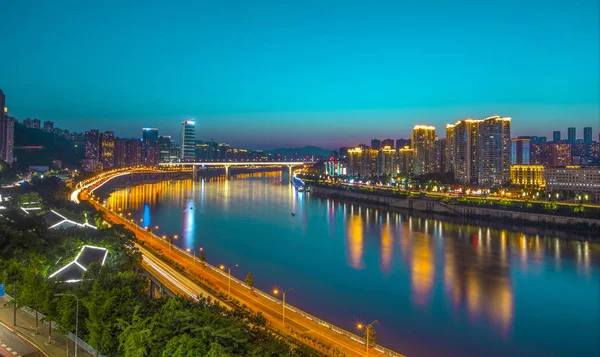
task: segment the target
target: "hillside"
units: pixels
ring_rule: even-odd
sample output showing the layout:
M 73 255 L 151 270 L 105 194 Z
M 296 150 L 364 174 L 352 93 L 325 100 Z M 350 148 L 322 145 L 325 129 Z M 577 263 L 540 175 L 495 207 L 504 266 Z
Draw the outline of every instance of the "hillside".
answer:
M 28 128 L 19 123 L 15 123 L 14 132 L 14 144 L 15 148 L 14 153 L 16 160 L 15 164 L 21 169 L 25 170 L 32 165 L 38 165 L 51 166 L 54 160 L 62 160 L 63 167 L 73 168 L 77 168 L 77 163 L 83 159 L 83 150 L 74 147 L 73 143 L 64 138 L 48 132 L 38 129 Z M 40 148 L 22 148 L 24 147 L 42 147 Z

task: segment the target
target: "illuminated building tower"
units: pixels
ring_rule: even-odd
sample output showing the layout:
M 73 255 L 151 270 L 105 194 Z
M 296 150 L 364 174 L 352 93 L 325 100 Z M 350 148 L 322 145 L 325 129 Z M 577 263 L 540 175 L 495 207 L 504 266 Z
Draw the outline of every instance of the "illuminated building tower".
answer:
M 397 158 L 396 151 L 388 145 L 383 147 L 378 153 L 378 176 L 388 175 L 392 175 L 393 178 L 397 173 L 397 162 L 396 164 Z
M 395 140 L 387 138 L 389 139 L 382 140 L 381 145 L 383 147 L 389 146 L 392 150 L 393 149 L 395 148 L 394 143 L 394 141 Z
M 530 145 L 530 164 L 535 165 L 551 166 L 551 148 L 552 144 L 546 143 L 536 143 L 532 142 Z
M 453 173 L 456 181 L 463 184 L 477 184 L 478 180 L 479 167 L 478 163 L 480 151 L 478 150 L 479 132 L 479 126 L 482 120 L 467 119 L 459 121 L 454 124 L 448 124 L 446 128 L 448 161 Z
M 571 144 L 575 143 L 576 139 L 576 128 L 574 127 L 569 127 L 567 132 L 568 136 L 567 142 Z
M 114 161 L 113 166 L 117 168 L 125 167 L 126 165 L 126 142 L 125 140 L 120 138 L 116 138 L 115 140 L 114 149 Z
M 43 130 L 47 132 L 53 132 L 54 130 L 54 123 L 51 121 L 45 121 L 43 124 Z
M 553 131 L 553 142 L 557 143 L 561 141 L 561 132 L 559 131 Z
M 352 148 L 347 150 L 348 156 L 348 175 L 351 177 L 361 177 L 362 172 L 365 165 L 364 162 L 365 161 L 363 155 L 364 155 L 363 151 L 364 151 L 362 147 Z
M 446 160 L 446 142 L 447 142 L 446 138 L 442 138 L 442 139 L 437 138 L 436 141 L 436 163 L 435 172 L 439 173 L 443 173 L 447 172 L 445 158 Z
M 367 148 L 364 152 L 366 156 L 366 160 L 367 166 L 362 176 L 366 178 L 379 177 L 378 171 L 379 163 L 379 150 L 376 150 Z
M 445 156 L 445 168 L 446 172 L 455 172 L 455 161 L 454 163 L 455 155 L 455 135 L 454 137 L 455 132 L 454 127 L 455 129 L 455 124 L 446 124 L 446 145 L 444 154 Z
M 195 120 L 187 120 L 182 122 L 181 137 L 181 161 L 195 161 Z
M 413 173 L 414 154 L 414 150 L 408 146 L 404 146 L 404 147 L 398 150 L 398 166 L 399 174 L 406 175 L 412 175 Z
M 509 182 L 510 178 L 511 146 L 511 138 L 510 134 L 511 126 L 511 118 L 505 117 L 494 116 L 483 119 L 479 126 L 479 141 L 478 145 L 479 157 L 479 177 L 478 184 L 486 186 L 500 186 Z
M 571 145 L 567 143 L 560 144 L 551 144 L 550 157 L 551 157 L 550 162 L 550 166 L 564 166 L 571 165 L 572 161 L 571 149 Z
M 371 142 L 371 149 L 378 150 L 382 147 L 381 144 L 381 140 L 377 139 L 372 139 Z
M 398 149 L 403 148 L 406 146 L 411 147 L 411 139 L 397 139 L 395 148 Z
M 412 139 L 412 147 L 415 151 L 414 162 L 414 175 L 422 175 L 435 172 L 435 166 L 436 151 L 435 142 L 435 127 L 423 125 L 416 125 L 413 130 Z
M 511 165 L 519 165 L 524 164 L 526 165 L 530 164 L 530 150 L 531 140 L 522 138 L 515 138 L 511 140 Z
M 583 132 L 583 137 L 584 143 L 588 144 L 592 143 L 592 127 L 584 127 Z
M 101 145 L 101 162 L 104 170 L 110 169 L 114 167 L 114 161 L 115 143 L 114 132 L 108 131 L 101 134 L 101 141 L 100 139 Z
M 99 160 L 99 154 L 100 134 L 97 129 L 93 129 L 89 131 L 86 131 L 85 136 L 85 158 L 88 159 Z
M 0 160 L 5 161 L 8 165 L 12 165 L 14 159 L 13 155 L 14 145 L 14 118 L 8 116 L 8 108 L 6 107 L 5 96 L 2 90 L 0 90 Z

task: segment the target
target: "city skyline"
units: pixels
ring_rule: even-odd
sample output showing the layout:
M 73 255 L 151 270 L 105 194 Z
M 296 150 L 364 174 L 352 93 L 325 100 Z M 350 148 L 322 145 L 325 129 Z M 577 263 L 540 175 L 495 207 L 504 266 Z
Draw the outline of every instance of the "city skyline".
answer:
M 19 119 L 36 117 L 81 132 L 93 127 L 125 137 L 138 136 L 140 127 L 163 127 L 162 134 L 177 137 L 181 121 L 196 119 L 198 140 L 212 138 L 241 146 L 269 148 L 310 145 L 331 148 L 363 142 L 393 130 L 397 138 L 409 136 L 415 123 L 432 125 L 441 130 L 448 122 L 503 114 L 515 119 L 513 135 L 552 135 L 549 122 L 554 129 L 565 125 L 598 129 L 598 67 L 597 29 L 597 3 L 588 0 L 576 6 L 556 0 L 541 13 L 537 5 L 512 2 L 490 11 L 474 4 L 435 4 L 433 12 L 431 6 L 372 3 L 366 9 L 355 3 L 256 4 L 202 5 L 153 7 L 134 2 L 125 5 L 108 1 L 87 12 L 78 2 L 50 6 L 40 1 L 36 6 L 8 3 L 5 25 L 16 32 L 2 41 L 11 54 L 0 59 L 0 67 L 9 68 L 0 85 L 10 96 L 9 113 Z M 500 32 L 496 26 L 478 26 L 482 20 L 504 24 Z M 95 26 L 99 21 L 110 26 Z M 52 33 L 42 30 L 52 26 Z

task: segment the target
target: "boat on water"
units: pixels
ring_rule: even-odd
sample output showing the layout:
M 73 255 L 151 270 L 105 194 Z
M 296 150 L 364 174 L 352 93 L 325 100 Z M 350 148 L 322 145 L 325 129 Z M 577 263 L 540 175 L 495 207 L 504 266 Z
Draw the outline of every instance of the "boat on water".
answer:
M 292 178 L 291 183 L 295 186 L 298 192 L 310 191 L 310 189 L 306 184 L 306 183 L 299 178 L 295 176 L 293 177 Z

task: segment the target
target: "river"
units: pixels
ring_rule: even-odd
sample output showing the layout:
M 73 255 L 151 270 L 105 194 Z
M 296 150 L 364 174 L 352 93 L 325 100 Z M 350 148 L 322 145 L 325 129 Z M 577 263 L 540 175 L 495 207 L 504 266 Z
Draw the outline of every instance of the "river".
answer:
M 107 203 L 113 208 L 121 210 L 146 226 L 158 226 L 158 234 L 178 234 L 176 245 L 197 251 L 202 248 L 211 264 L 239 265 L 231 273 L 242 280 L 251 271 L 257 287 L 265 291 L 294 288 L 285 298 L 289 303 L 352 332 L 356 323 L 377 320 L 375 327 L 378 343 L 411 357 L 426 356 L 600 356 L 600 245 L 592 243 L 529 235 L 517 232 L 415 217 L 317 197 L 307 193 L 298 193 L 279 173 L 241 174 L 229 180 L 217 178 L 195 182 L 191 180 L 171 181 L 128 187 L 111 193 Z

